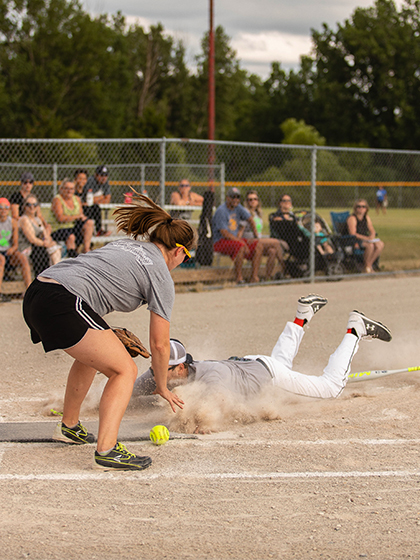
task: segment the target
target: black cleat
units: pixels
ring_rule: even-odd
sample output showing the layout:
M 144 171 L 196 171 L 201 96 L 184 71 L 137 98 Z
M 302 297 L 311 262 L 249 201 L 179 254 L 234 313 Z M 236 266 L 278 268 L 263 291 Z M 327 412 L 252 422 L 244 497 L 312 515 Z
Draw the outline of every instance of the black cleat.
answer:
M 350 313 L 347 329 L 354 329 L 360 339 L 378 339 L 387 342 L 391 341 L 392 337 L 390 330 L 386 326 L 379 322 L 368 318 L 362 313 L 355 310 Z

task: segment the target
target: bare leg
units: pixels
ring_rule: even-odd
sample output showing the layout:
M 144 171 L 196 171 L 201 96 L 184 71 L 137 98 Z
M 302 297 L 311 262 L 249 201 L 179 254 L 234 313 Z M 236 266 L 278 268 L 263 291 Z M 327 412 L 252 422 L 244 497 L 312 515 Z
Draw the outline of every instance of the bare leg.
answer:
M 83 238 L 83 251 L 86 253 L 90 251 L 91 241 L 93 233 L 94 227 L 94 221 L 92 220 L 86 220 L 82 228 Z
M 1 292 L 2 284 L 4 275 L 5 259 L 6 258 L 2 255 L 0 255 L 0 294 Z
M 263 253 L 264 247 L 260 240 L 258 242 L 255 249 L 254 255 L 252 261 L 252 270 L 250 282 L 253 283 L 258 283 L 259 281 L 259 270 Z
M 70 250 L 76 250 L 75 237 L 75 236 L 76 235 L 72 234 L 67 238 L 66 245 L 67 249 Z
M 23 254 L 17 251 L 11 257 L 10 261 L 13 265 L 17 266 L 21 266 L 24 283 L 26 288 L 31 284 L 32 280 L 30 265 L 27 257 Z
M 243 245 L 237 254 L 234 261 L 234 266 L 235 272 L 236 282 L 242 282 L 243 280 L 242 270 L 244 257 L 247 250 L 248 249 L 246 245 Z
M 97 447 L 98 451 L 105 451 L 112 448 L 117 440 L 120 423 L 132 394 L 134 383 L 137 373 L 137 367 L 119 340 L 111 330 L 101 331 L 89 329 L 83 339 L 73 347 L 65 351 L 76 360 L 70 372 L 63 416 L 63 421 L 69 417 L 73 425 L 77 422 L 81 404 L 91 384 L 96 371 L 100 371 L 109 378 L 101 399 L 99 411 L 99 430 Z

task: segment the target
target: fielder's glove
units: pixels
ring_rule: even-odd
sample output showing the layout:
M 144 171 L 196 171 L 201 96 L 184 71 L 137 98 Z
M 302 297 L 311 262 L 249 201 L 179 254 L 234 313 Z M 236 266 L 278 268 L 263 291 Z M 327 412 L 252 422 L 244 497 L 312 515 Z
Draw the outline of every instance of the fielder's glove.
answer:
M 118 327 L 115 327 L 111 329 L 116 335 L 125 347 L 129 354 L 134 358 L 140 355 L 145 358 L 150 358 L 150 353 L 142 343 L 139 338 L 127 329 Z

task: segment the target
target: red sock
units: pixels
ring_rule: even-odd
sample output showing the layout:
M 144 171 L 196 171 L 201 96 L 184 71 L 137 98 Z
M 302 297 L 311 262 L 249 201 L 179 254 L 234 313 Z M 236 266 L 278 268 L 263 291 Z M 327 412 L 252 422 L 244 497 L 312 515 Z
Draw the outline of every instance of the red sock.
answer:
M 294 323 L 302 327 L 303 327 L 306 320 L 305 319 L 301 319 L 295 318 Z

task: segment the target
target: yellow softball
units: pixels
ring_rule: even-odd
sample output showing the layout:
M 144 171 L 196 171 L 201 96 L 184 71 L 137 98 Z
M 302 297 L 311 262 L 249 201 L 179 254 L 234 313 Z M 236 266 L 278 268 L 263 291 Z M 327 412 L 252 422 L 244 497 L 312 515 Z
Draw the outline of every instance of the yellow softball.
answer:
M 151 431 L 150 432 L 150 440 L 156 445 L 162 445 L 166 443 L 169 439 L 170 435 L 168 430 L 165 426 L 161 425 L 156 425 L 158 426 L 153 427 Z

